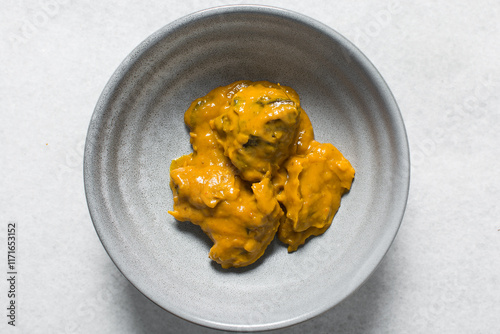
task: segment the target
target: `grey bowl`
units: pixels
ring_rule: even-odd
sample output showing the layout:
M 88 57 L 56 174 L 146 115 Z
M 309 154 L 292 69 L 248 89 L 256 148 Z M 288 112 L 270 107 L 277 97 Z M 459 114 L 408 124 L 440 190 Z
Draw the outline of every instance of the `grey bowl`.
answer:
M 225 6 L 194 13 L 164 27 L 145 40 L 123 61 L 106 86 L 97 104 L 89 126 L 84 159 L 84 176 L 87 201 L 95 228 L 107 252 L 122 273 L 145 295 L 161 307 L 189 321 L 218 329 L 251 331 L 279 328 L 310 319 L 336 305 L 361 285 L 374 270 L 390 246 L 401 223 L 408 195 L 410 167 L 408 146 L 403 122 L 396 103 L 387 85 L 374 67 L 358 49 L 331 28 L 295 12 L 263 6 Z M 223 270 L 207 258 L 211 241 L 193 224 L 176 222 L 167 212 L 172 206 L 172 196 L 169 186 L 169 167 L 171 160 L 191 151 L 188 132 L 183 123 L 183 114 L 193 99 L 204 95 L 214 88 L 240 79 L 267 80 L 291 86 L 299 93 L 303 107 L 312 119 L 317 141 L 334 143 L 356 168 L 356 176 L 351 191 L 346 195 L 330 229 L 323 235 L 310 240 L 295 253 L 288 254 L 285 247 L 275 240 L 258 262 L 247 268 Z

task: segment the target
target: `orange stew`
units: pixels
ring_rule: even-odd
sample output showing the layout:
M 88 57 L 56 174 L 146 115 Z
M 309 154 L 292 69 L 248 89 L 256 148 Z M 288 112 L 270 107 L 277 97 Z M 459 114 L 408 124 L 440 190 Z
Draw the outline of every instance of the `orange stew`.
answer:
M 299 96 L 292 88 L 265 81 L 238 81 L 227 86 L 216 88 L 205 96 L 194 101 L 184 115 L 185 122 L 189 128 L 193 153 L 172 161 L 170 172 L 171 180 L 170 184 L 174 197 L 174 210 L 168 212 L 180 221 L 189 221 L 201 227 L 214 243 L 208 256 L 225 268 L 247 266 L 261 257 L 276 233 L 281 241 L 288 245 L 288 251 L 295 251 L 308 237 L 324 233 L 331 224 L 333 218 L 339 207 L 342 194 L 349 190 L 355 173 L 349 161 L 331 144 L 323 144 L 315 141 L 312 126 L 306 113 L 300 106 Z

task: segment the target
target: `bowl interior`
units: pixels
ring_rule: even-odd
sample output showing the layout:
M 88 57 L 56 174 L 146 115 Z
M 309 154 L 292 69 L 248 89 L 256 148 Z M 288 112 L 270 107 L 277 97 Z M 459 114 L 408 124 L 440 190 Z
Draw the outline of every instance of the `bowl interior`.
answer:
M 257 330 L 277 328 L 306 320 L 334 306 L 362 284 L 380 261 L 392 242 L 401 221 L 407 198 L 409 178 L 409 156 L 404 126 L 394 99 L 382 78 L 365 57 L 345 39 L 324 25 L 295 13 L 274 8 L 253 6 L 230 6 L 199 12 L 178 20 L 155 33 L 132 52 L 113 75 L 99 100 L 90 124 L 85 153 L 84 177 L 88 204 L 96 230 L 110 256 L 127 278 L 150 299 L 167 310 L 188 320 L 211 327 L 233 330 Z M 194 224 L 177 222 L 166 212 L 173 206 L 169 180 L 170 161 L 191 151 L 188 132 L 183 122 L 183 114 L 193 100 L 204 95 L 214 88 L 241 79 L 273 81 L 293 87 L 298 93 L 303 107 L 311 118 L 318 141 L 332 143 L 350 160 L 357 173 L 351 191 L 345 196 L 331 227 L 324 235 L 311 239 L 295 253 L 288 254 L 285 246 L 274 240 L 258 263 L 246 268 L 223 270 L 207 258 L 211 242 Z

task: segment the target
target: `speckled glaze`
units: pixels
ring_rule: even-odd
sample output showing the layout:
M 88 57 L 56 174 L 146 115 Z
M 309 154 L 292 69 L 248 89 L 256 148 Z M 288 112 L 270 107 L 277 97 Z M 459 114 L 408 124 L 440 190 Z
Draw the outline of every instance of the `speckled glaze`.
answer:
M 403 122 L 396 103 L 387 85 L 371 63 L 348 41 L 329 27 L 294 12 L 264 6 L 225 6 L 198 12 L 171 23 L 150 36 L 129 55 L 114 73 L 100 97 L 90 123 L 85 150 L 84 165 L 85 190 L 91 216 L 100 239 L 112 259 L 125 276 L 146 296 L 165 309 L 189 321 L 218 329 L 251 331 L 279 328 L 307 320 L 336 305 L 361 285 L 374 270 L 390 246 L 402 219 L 408 195 L 410 167 L 408 146 Z M 195 225 L 175 221 L 167 212 L 172 206 L 172 195 L 169 185 L 169 167 L 171 160 L 191 151 L 188 132 L 183 122 L 183 115 L 191 101 L 217 87 L 241 79 L 268 80 L 293 87 L 300 95 L 303 108 L 309 113 L 318 141 L 333 143 L 349 159 L 356 170 L 355 180 L 330 228 L 324 235 L 311 239 L 295 253 L 288 254 L 285 246 L 275 240 L 258 262 L 246 268 L 223 270 L 207 257 L 211 242 Z

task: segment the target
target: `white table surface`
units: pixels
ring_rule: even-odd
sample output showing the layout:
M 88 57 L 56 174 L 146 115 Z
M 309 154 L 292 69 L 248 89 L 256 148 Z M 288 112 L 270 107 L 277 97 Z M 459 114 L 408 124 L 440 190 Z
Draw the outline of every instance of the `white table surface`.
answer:
M 364 286 L 335 308 L 311 320 L 275 333 L 500 333 L 500 144 L 500 4 L 499 0 L 424 1 L 258 1 L 252 3 L 267 4 L 298 11 L 330 26 L 355 43 L 377 67 L 391 88 L 399 104 L 408 132 L 412 162 L 411 190 L 405 217 L 393 245 L 378 268 Z M 95 1 L 88 3 L 65 0 L 15 1 L 5 0 L 0 13 L 0 95 L 2 122 L 0 129 L 1 179 L 0 269 L 7 276 L 7 224 L 15 221 L 17 228 L 18 275 L 16 328 L 7 325 L 7 280 L 0 280 L 0 333 L 214 333 L 218 332 L 179 319 L 150 302 L 119 273 L 100 243 L 89 216 L 83 188 L 82 164 L 85 136 L 94 106 L 109 77 L 128 53 L 149 35 L 164 25 L 191 12 L 209 7 L 243 1 Z

